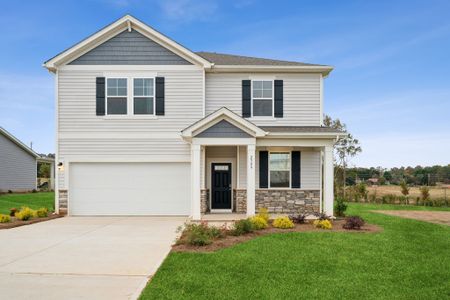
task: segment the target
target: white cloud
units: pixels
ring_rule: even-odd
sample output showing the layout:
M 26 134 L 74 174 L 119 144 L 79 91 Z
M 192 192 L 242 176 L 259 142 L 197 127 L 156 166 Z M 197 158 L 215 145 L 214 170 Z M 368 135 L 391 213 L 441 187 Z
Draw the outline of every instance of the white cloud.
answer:
M 218 9 L 218 4 L 214 1 L 205 1 L 183 0 L 173 0 L 171 1 L 160 1 L 159 3 L 163 13 L 164 13 L 165 17 L 173 21 L 182 22 L 199 21 L 203 21 L 208 20 L 215 15 Z

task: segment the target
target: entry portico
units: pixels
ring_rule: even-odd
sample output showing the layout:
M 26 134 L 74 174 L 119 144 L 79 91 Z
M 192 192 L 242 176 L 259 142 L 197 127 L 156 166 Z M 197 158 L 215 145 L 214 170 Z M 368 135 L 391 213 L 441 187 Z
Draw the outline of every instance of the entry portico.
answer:
M 182 131 L 182 138 L 191 144 L 191 216 L 193 220 L 201 220 L 204 213 L 244 213 L 248 216 L 253 216 L 258 208 L 265 207 L 272 213 L 314 213 L 323 212 L 329 215 L 333 215 L 333 144 L 340 133 L 325 127 L 303 128 L 259 127 L 225 108 L 221 108 Z

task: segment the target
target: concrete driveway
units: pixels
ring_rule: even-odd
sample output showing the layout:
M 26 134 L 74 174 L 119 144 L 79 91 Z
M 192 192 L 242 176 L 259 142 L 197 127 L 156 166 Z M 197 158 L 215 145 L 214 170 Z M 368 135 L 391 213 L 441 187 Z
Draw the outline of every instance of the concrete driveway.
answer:
M 170 250 L 171 245 L 176 237 L 176 228 L 187 219 L 182 217 L 66 217 L 59 219 L 6 230 L 0 230 L 0 294 L 2 299 L 132 299 L 137 297 L 148 280 L 156 271 Z

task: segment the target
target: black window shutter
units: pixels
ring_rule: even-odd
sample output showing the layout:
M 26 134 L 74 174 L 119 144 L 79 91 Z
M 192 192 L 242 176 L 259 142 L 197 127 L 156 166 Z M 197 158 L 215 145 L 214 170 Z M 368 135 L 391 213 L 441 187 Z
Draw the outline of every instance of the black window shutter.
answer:
M 251 81 L 249 80 L 242 80 L 242 115 L 244 118 L 249 117 L 251 117 Z
M 274 104 L 275 108 L 274 115 L 277 118 L 282 118 L 283 116 L 283 80 L 275 80 L 274 83 Z
M 155 106 L 156 115 L 165 115 L 165 78 L 163 77 L 156 77 L 156 103 L 155 102 L 156 108 Z
M 262 188 L 268 188 L 268 151 L 260 151 L 259 154 L 259 187 Z
M 301 158 L 301 152 L 299 151 L 292 151 L 291 158 L 291 181 L 292 179 L 291 187 L 294 188 L 300 188 L 300 178 Z
M 101 115 L 105 115 L 105 77 L 96 77 L 96 115 L 101 116 Z

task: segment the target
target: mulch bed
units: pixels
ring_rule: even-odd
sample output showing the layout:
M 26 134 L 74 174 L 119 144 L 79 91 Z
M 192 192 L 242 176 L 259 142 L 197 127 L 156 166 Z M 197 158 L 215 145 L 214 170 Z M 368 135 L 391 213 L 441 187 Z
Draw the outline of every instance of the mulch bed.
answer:
M 366 224 L 359 230 L 348 230 L 341 227 L 345 222 L 345 220 L 333 220 L 333 228 L 329 230 L 321 229 L 317 228 L 310 223 L 302 224 L 296 224 L 294 228 L 290 229 L 280 229 L 271 227 L 261 230 L 254 231 L 254 232 L 239 236 L 234 236 L 228 235 L 223 238 L 214 240 L 210 245 L 202 246 L 196 246 L 185 244 L 172 245 L 172 251 L 177 252 L 213 252 L 221 249 L 230 247 L 235 245 L 264 235 L 277 233 L 298 232 L 337 232 L 360 233 L 370 233 L 382 231 L 382 228 L 373 224 Z
M 40 218 L 33 218 L 29 220 L 25 221 L 23 221 L 19 220 L 14 217 L 11 217 L 11 221 L 7 223 L 0 223 L 0 230 L 3 229 L 8 229 L 21 226 L 42 222 L 54 219 L 64 217 L 64 215 L 54 214 L 49 214 L 49 216 L 48 217 Z

